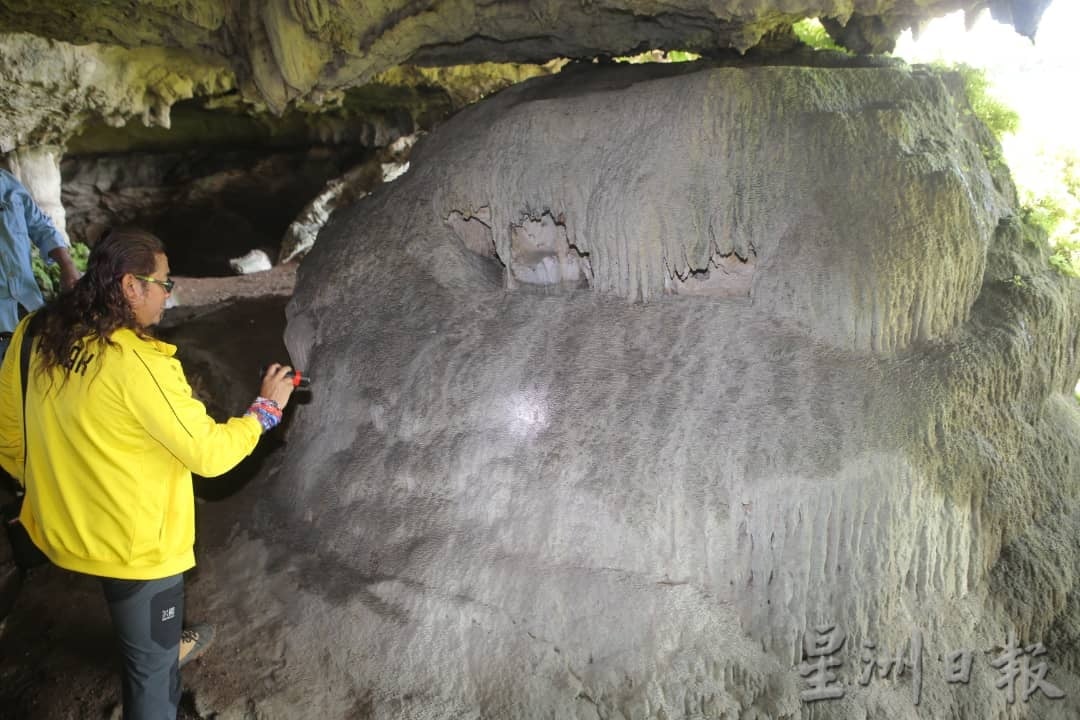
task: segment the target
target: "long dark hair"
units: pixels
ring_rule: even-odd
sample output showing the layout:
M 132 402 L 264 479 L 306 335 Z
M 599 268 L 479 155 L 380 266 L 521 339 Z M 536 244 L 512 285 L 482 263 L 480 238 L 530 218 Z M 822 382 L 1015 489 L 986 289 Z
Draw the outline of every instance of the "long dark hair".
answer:
M 44 376 L 62 368 L 64 381 L 70 369 L 70 359 L 74 346 L 86 340 L 111 344 L 110 335 L 121 327 L 141 331 L 136 325 L 135 316 L 122 290 L 121 279 L 125 274 L 151 275 L 155 269 L 156 255 L 164 253 L 164 246 L 160 239 L 147 231 L 128 227 L 113 230 L 95 244 L 89 256 L 86 272 L 72 289 L 65 291 L 32 318 L 30 330 L 38 340 L 39 370 Z

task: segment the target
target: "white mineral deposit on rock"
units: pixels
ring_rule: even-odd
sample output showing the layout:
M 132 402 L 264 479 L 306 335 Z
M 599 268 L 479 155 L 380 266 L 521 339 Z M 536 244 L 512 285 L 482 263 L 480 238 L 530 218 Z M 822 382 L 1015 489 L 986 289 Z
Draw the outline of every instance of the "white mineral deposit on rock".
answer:
M 250 274 L 258 272 L 269 271 L 272 267 L 271 260 L 264 250 L 254 249 L 240 257 L 234 258 L 229 261 L 230 268 L 237 274 Z

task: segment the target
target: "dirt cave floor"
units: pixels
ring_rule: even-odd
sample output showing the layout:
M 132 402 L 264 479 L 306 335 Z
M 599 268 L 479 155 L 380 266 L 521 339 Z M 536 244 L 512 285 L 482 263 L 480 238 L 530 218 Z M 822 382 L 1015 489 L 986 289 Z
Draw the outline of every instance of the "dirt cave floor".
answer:
M 22 574 L 14 567 L 6 538 L 0 538 L 0 689 L 0 720 L 49 720 L 120 717 L 120 662 L 99 582 L 49 565 Z M 217 419 L 240 414 L 257 392 L 259 368 L 272 361 L 288 361 L 282 338 L 285 322 L 284 309 L 294 287 L 296 264 L 288 264 L 263 273 L 234 277 L 176 278 L 178 306 L 168 310 L 156 335 L 175 344 L 193 390 Z M 200 707 L 199 692 L 212 687 L 216 696 L 242 696 L 252 683 L 272 682 L 273 668 L 256 646 L 267 633 L 230 611 L 223 592 L 200 584 L 198 567 L 186 574 L 185 624 L 209 622 L 216 626 L 215 642 L 205 655 L 183 669 L 184 692 L 179 717 L 183 720 L 215 717 L 212 709 Z M 211 480 L 196 478 L 196 556 L 227 545 L 237 531 L 238 510 L 258 492 L 252 481 L 269 455 L 282 446 L 280 428 L 264 437 L 254 454 L 225 476 Z

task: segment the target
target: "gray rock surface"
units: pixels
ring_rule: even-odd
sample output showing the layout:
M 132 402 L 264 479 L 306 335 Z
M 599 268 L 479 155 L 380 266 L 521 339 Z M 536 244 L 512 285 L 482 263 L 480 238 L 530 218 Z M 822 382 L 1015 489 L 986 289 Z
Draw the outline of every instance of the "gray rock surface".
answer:
M 197 689 L 200 707 L 224 717 L 527 718 L 1074 718 L 1080 711 L 1080 555 L 1076 554 L 1080 419 L 1071 391 L 1078 373 L 1077 285 L 1052 271 L 1013 214 L 1012 186 L 978 151 L 984 139 L 945 78 L 903 68 L 728 67 L 695 72 L 603 67 L 515 88 L 460 114 L 417 146 L 408 175 L 334 216 L 301 268 L 286 335 L 290 354 L 317 379 L 310 404 L 297 407 L 279 465 L 255 485 L 256 529 L 233 534 L 227 549 L 202 554 L 203 609 L 238 626 L 247 664 L 269 678 L 263 686 Z M 548 216 L 591 261 L 587 286 L 512 283 L 514 227 Z M 757 260 L 747 295 L 664 293 L 667 271 L 732 257 Z M 994 663 L 1011 633 L 1047 664 L 1049 684 L 1010 705 Z M 846 635 L 834 670 L 845 697 L 809 703 L 800 663 L 814 663 L 814 628 L 831 624 Z M 859 683 L 863 653 L 884 658 L 907 652 L 905 675 Z M 475 218 L 491 228 L 491 251 L 466 244 L 456 229 Z M 954 650 L 972 653 L 970 677 L 947 683 L 944 663 Z

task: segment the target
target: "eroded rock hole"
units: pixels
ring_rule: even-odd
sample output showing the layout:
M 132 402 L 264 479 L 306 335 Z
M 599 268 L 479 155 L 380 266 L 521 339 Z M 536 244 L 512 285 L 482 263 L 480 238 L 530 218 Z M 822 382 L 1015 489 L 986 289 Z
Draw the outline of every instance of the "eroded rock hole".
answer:
M 588 288 L 593 275 L 589 254 L 570 242 L 563 219 L 544 213 L 539 216 L 523 215 L 519 221 L 510 225 L 508 251 L 500 252 L 495 240 L 490 207 L 485 206 L 475 211 L 452 211 L 447 221 L 464 245 L 471 251 L 483 257 L 497 260 L 504 269 L 506 287 L 513 288 L 520 284 L 564 288 Z
M 713 252 L 704 268 L 698 269 L 686 265 L 681 269 L 674 269 L 669 266 L 665 280 L 665 290 L 671 294 L 722 297 L 744 297 L 750 295 L 754 276 L 756 271 L 757 255 L 753 247 L 750 247 L 743 258 L 736 251 L 724 254 Z
M 583 252 L 569 241 L 564 221 L 555 219 L 549 212 L 537 217 L 524 216 L 519 223 L 510 225 L 510 237 L 509 260 L 505 263 L 507 267 L 507 285 L 512 288 L 516 283 L 573 288 L 588 288 L 593 274 L 588 253 Z

